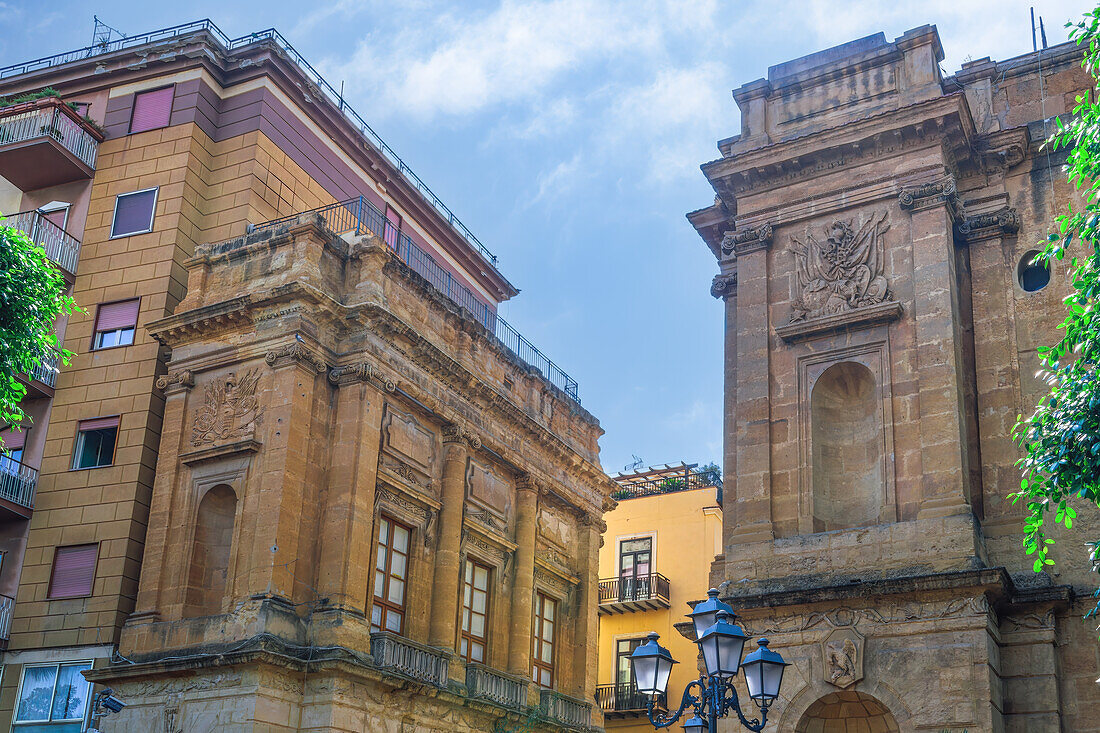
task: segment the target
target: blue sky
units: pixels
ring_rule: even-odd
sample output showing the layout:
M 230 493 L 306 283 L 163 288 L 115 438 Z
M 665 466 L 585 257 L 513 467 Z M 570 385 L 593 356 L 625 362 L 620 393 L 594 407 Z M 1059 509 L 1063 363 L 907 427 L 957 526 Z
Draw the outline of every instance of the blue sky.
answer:
M 1032 49 L 1027 1 L 1009 0 L 928 0 L 919 4 L 849 0 L 765 1 L 533 0 L 451 3 L 422 0 L 261 1 L 162 3 L 0 0 L 0 66 L 90 44 L 93 14 L 130 35 L 208 17 L 232 37 L 275 26 L 338 88 L 342 80 L 347 98 L 498 257 L 501 271 L 524 292 L 501 309 L 507 319 L 579 382 L 582 403 L 599 418 L 607 433 L 601 441 L 604 468 L 613 474 L 638 455 L 648 464 L 721 459 L 722 311 L 708 291 L 717 264 L 683 216 L 710 203 L 714 195 L 697 166 L 718 156 L 715 141 L 739 132 L 739 117 L 729 91 L 766 74 L 768 66 L 881 30 L 891 40 L 913 26 L 937 24 L 947 56 L 942 68 L 952 74 L 967 57 L 1005 59 Z M 1045 20 L 1050 44 L 1065 40 L 1064 22 L 1090 7 L 1079 0 L 1031 0 Z

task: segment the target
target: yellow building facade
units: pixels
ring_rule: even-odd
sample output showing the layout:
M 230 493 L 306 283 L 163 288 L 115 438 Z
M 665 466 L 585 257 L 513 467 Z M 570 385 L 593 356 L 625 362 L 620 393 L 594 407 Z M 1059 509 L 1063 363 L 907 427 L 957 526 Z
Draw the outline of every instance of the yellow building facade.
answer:
M 697 677 L 697 646 L 674 628 L 690 610 L 689 602 L 705 598 L 708 587 L 708 565 L 721 550 L 722 513 L 721 502 L 721 480 L 717 470 L 683 464 L 615 477 L 621 488 L 613 495 L 618 501 L 617 507 L 603 516 L 607 526 L 599 556 L 600 582 L 598 604 L 599 615 L 597 697 L 608 731 L 653 731 L 645 714 L 646 699 L 636 693 L 628 656 L 654 630 L 679 663 L 672 669 L 667 704 L 676 707 L 687 682 Z

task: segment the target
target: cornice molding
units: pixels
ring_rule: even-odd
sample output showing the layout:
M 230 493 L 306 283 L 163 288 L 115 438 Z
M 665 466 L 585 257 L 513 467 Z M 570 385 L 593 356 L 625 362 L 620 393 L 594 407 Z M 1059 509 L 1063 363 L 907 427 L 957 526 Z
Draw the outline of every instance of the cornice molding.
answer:
M 956 227 L 958 234 L 969 242 L 973 242 L 998 237 L 1009 236 L 1017 234 L 1021 225 L 1021 220 L 1017 209 L 1006 206 L 999 210 L 988 213 L 964 216 Z
M 737 283 L 737 274 L 734 272 L 729 274 L 718 274 L 713 278 L 711 286 L 710 293 L 713 297 L 724 300 L 729 297 L 736 295 Z
M 156 387 L 168 395 L 190 390 L 195 385 L 194 375 L 192 371 L 187 369 L 181 369 L 158 377 L 156 381 Z
M 478 434 L 467 426 L 454 423 L 449 423 L 442 426 L 442 440 L 444 444 L 465 443 L 473 450 L 479 450 L 482 446 L 482 440 Z
M 773 239 L 773 228 L 771 223 L 766 223 L 761 226 L 725 232 L 721 244 L 722 259 L 733 259 L 757 251 L 769 248 Z
M 913 212 L 920 211 L 939 206 L 946 206 L 953 216 L 957 215 L 960 207 L 958 192 L 954 177 L 946 176 L 940 180 L 909 187 L 902 188 L 898 195 L 898 201 L 901 208 Z
M 327 365 L 323 357 L 301 343 L 292 343 L 268 352 L 265 357 L 265 361 L 275 369 L 293 365 L 302 367 L 317 374 L 324 373 L 327 369 Z
M 353 364 L 339 365 L 328 371 L 327 379 L 332 385 L 339 387 L 358 382 L 372 384 L 385 391 L 391 393 L 395 392 L 399 383 L 391 376 L 384 374 L 368 361 L 363 361 Z

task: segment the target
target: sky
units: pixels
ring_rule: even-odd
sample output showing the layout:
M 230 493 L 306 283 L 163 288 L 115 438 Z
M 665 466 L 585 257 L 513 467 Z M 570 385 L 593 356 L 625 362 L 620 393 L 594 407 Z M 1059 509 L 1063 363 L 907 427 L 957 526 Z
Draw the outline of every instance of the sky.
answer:
M 92 41 L 94 15 L 126 34 L 137 34 L 206 17 L 233 38 L 274 26 L 338 89 L 342 81 L 346 98 L 498 258 L 499 270 L 523 292 L 502 306 L 500 314 L 579 383 L 579 397 L 603 426 L 602 465 L 611 474 L 640 458 L 647 464 L 722 461 L 722 305 L 708 294 L 718 264 L 683 215 L 712 203 L 714 194 L 698 166 L 719 156 L 715 142 L 741 131 L 731 90 L 766 75 L 769 66 L 883 30 L 890 41 L 911 28 L 934 23 L 941 34 L 947 75 L 971 58 L 1006 59 L 1032 50 L 1029 4 L 1044 18 L 1050 45 L 1066 40 L 1065 22 L 1091 7 L 1080 0 L 931 0 L 909 3 L 858 0 L 694 0 L 500 0 L 461 3 L 430 0 L 249 0 L 166 3 L 72 0 L 0 0 L 0 67 L 85 46 Z

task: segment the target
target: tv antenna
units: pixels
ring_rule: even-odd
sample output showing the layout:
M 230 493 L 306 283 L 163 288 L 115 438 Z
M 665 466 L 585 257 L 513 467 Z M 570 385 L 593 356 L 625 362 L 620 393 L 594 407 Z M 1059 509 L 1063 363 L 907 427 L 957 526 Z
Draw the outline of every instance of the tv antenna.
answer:
M 631 473 L 636 472 L 644 466 L 644 462 L 641 458 L 634 454 L 632 454 L 633 462 L 625 466 L 624 467 L 624 473 Z
M 108 51 L 112 41 L 125 39 L 127 35 L 101 21 L 97 16 L 93 15 L 94 24 L 93 39 L 92 46 L 97 48 L 102 52 Z

